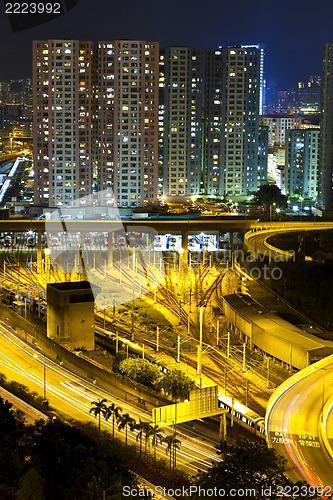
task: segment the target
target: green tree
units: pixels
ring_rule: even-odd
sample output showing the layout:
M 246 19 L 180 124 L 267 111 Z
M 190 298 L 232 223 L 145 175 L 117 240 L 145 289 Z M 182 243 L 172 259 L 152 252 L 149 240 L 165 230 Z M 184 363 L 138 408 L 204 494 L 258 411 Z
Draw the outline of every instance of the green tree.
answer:
M 112 404 L 106 407 L 104 411 L 104 416 L 106 421 L 110 418 L 111 414 L 112 416 L 113 429 L 112 436 L 114 440 L 114 429 L 115 419 L 118 419 L 122 411 L 122 408 L 115 405 L 115 403 L 112 403 Z
M 189 396 L 189 392 L 196 388 L 195 382 L 183 372 L 177 369 L 173 369 L 162 376 L 160 384 L 161 387 L 164 391 L 167 396 L 171 396 L 175 401 L 180 400 L 186 400 Z
M 156 449 L 159 441 L 161 442 L 163 438 L 164 431 L 157 425 L 151 426 L 153 425 L 149 425 L 149 437 L 151 438 L 151 442 L 154 449 L 154 456 L 156 461 Z
M 127 441 L 128 427 L 133 428 L 133 427 L 135 423 L 135 419 L 134 419 L 127 413 L 120 415 L 117 420 L 118 422 L 118 427 L 119 431 L 120 431 L 125 428 L 125 436 L 126 434 L 125 442 L 127 446 Z
M 133 380 L 147 386 L 147 387 L 154 388 L 158 381 L 161 376 L 161 372 L 156 364 L 152 363 L 146 359 L 138 358 L 129 358 L 124 360 L 120 362 L 119 367 L 119 371 L 132 380 Z
M 43 489 L 44 480 L 38 470 L 33 467 L 28 469 L 26 473 L 22 476 L 20 482 L 20 486 L 16 494 L 16 500 L 45 500 Z
M 214 462 L 212 467 L 206 472 L 201 472 L 197 477 L 196 485 L 205 488 L 222 488 L 226 490 L 234 488 L 254 488 L 256 491 L 256 498 L 259 499 L 263 498 L 260 493 L 262 488 L 272 488 L 271 496 L 275 498 L 276 490 L 278 486 L 288 486 L 294 484 L 285 477 L 286 467 L 286 461 L 276 453 L 274 449 L 268 448 L 265 442 L 244 440 L 232 445 L 222 442 L 216 447 L 218 455 L 220 455 L 222 460 L 218 462 Z
M 104 397 L 102 400 L 98 399 L 97 401 L 92 401 L 91 403 L 92 407 L 90 409 L 89 413 L 93 413 L 96 419 L 97 416 L 99 420 L 99 434 L 100 436 L 100 432 L 101 414 L 105 416 L 106 406 L 107 401 Z
M 141 440 L 140 441 L 140 457 L 142 453 L 142 439 L 146 431 L 149 427 L 149 423 L 147 422 L 145 422 L 140 419 L 139 418 L 139 422 L 134 425 L 133 430 L 135 430 L 140 431 L 137 433 L 136 440 L 137 441 Z
M 276 184 L 267 184 L 259 187 L 259 189 L 254 194 L 254 200 L 256 204 L 263 205 L 268 211 L 270 206 L 274 203 L 276 203 L 276 206 L 280 208 L 287 208 L 287 196 L 281 194 L 281 191 Z
M 170 470 L 172 467 L 172 454 L 174 458 L 173 463 L 174 461 L 174 467 L 176 467 L 176 452 L 177 448 L 179 451 L 181 443 L 181 442 L 177 437 L 177 432 L 174 433 L 166 436 L 162 438 L 161 443 L 165 443 L 166 445 L 166 454 L 170 453 Z
M 12 404 L 0 397 L 0 481 L 0 498 L 14 498 L 17 485 L 19 479 L 24 470 L 25 464 L 25 459 L 24 454 L 25 448 L 21 445 L 25 442 L 24 437 L 26 430 L 22 420 L 16 418 L 16 413 L 12 408 Z

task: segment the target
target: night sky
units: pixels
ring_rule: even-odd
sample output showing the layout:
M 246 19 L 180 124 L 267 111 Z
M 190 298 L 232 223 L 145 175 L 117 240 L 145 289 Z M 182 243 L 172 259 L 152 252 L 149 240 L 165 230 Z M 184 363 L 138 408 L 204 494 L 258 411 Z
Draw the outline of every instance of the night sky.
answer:
M 313 74 L 321 74 L 322 44 L 333 41 L 333 2 L 326 0 L 279 0 L 240 0 L 236 1 L 214 0 L 170 0 L 163 2 L 159 0 L 147 0 L 143 2 L 131 0 L 116 1 L 108 0 L 80 0 L 79 4 L 63 16 L 37 27 L 16 33 L 12 33 L 8 19 L 4 12 L 4 7 L 0 4 L 0 80 L 25 76 L 31 76 L 31 43 L 32 39 L 73 38 L 87 40 L 138 39 L 159 41 L 161 46 L 178 45 L 206 48 L 214 48 L 220 45 L 262 43 L 265 49 L 265 76 L 269 83 L 275 83 L 281 89 L 296 86 L 297 81 Z

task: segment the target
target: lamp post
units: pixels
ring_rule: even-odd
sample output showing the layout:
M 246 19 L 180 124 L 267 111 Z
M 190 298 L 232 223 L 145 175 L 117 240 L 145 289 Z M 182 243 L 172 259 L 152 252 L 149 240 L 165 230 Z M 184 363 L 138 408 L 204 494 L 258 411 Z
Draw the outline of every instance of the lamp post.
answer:
M 46 407 L 47 402 L 46 399 L 46 362 L 45 355 L 44 353 L 43 370 L 43 403 Z
M 276 206 L 276 205 L 275 201 L 274 203 L 270 205 L 270 223 L 272 220 L 272 206 Z
M 302 206 L 304 198 L 302 197 L 300 197 L 301 205 L 301 222 L 302 220 Z
M 200 332 L 198 350 L 197 369 L 197 373 L 199 376 L 200 384 L 200 388 L 201 390 L 202 382 L 202 336 L 203 330 L 202 332 L 203 320 L 203 307 L 201 304 L 200 309 Z
M 318 202 L 317 200 L 314 205 L 315 205 L 314 214 L 314 223 L 316 220 L 316 206 Z
M 27 310 L 26 301 L 26 297 L 24 297 L 25 311 L 25 341 L 27 338 Z
M 44 252 L 45 254 L 45 265 L 46 281 L 47 283 L 49 276 L 50 258 L 50 250 L 49 248 L 45 248 Z
M 178 277 L 179 282 L 180 284 L 181 276 L 181 271 L 182 257 L 184 250 L 183 248 L 179 248 L 178 252 L 179 256 L 179 260 Z

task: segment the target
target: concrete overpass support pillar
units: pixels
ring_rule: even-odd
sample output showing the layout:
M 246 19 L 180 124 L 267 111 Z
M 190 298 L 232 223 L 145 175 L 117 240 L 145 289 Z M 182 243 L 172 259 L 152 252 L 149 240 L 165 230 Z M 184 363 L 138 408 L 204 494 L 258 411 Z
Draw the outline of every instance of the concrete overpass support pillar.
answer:
M 183 265 L 186 269 L 188 265 L 188 231 L 186 230 L 187 231 L 182 231 L 182 250 L 183 248 L 182 259 Z
M 113 232 L 108 232 L 108 264 L 109 266 L 113 266 Z
M 232 232 L 228 233 L 230 234 L 230 245 L 232 249 L 234 245 L 234 233 Z
M 43 231 L 39 230 L 37 232 L 37 271 L 39 274 L 41 270 L 42 254 L 42 241 L 41 243 L 42 237 L 42 232 Z

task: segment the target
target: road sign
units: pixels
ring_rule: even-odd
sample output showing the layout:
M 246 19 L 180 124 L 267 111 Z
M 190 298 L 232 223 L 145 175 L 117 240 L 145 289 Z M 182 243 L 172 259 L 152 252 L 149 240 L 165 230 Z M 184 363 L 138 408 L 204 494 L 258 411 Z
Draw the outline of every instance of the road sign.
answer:
M 195 390 L 190 392 L 190 396 L 189 401 L 173 404 L 161 407 L 153 408 L 152 413 L 152 420 L 155 425 L 169 425 L 176 424 L 224 413 L 226 410 L 218 407 L 218 386 L 213 386 Z

